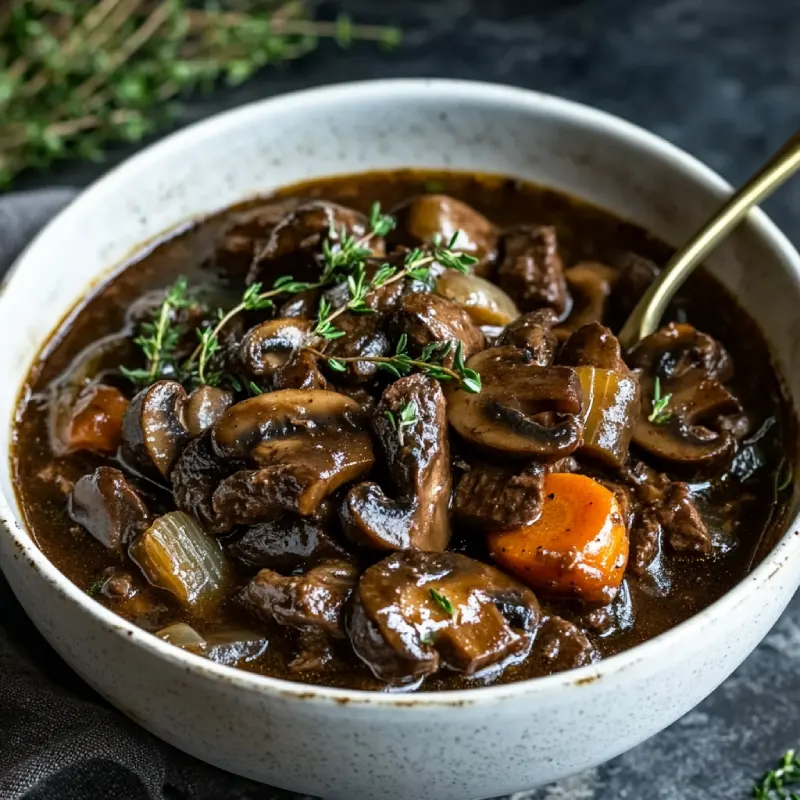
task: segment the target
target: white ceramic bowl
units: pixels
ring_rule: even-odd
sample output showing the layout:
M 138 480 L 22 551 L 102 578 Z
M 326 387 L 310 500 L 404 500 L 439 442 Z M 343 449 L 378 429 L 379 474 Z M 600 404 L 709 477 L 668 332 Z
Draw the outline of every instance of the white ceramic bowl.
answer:
M 172 647 L 115 616 L 70 583 L 42 556 L 23 527 L 5 457 L 0 468 L 0 511 L 9 531 L 0 533 L 0 563 L 23 606 L 47 639 L 72 667 L 111 702 L 150 731 L 191 754 L 234 772 L 295 791 L 344 800 L 360 798 L 462 800 L 531 788 L 604 761 L 659 731 L 703 699 L 742 661 L 774 623 L 800 582 L 800 540 L 796 522 L 765 561 L 722 600 L 659 638 L 595 665 L 537 680 L 469 691 L 392 695 L 309 687 L 224 668 Z M 676 244 L 685 238 L 730 189 L 718 176 L 683 152 L 632 125 L 589 108 L 531 92 L 489 85 L 434 80 L 369 82 L 304 92 L 250 105 L 189 128 L 146 150 L 94 185 L 47 227 L 19 260 L 0 300 L 0 451 L 6 454 L 18 391 L 31 362 L 55 324 L 92 285 L 144 241 L 190 218 L 301 179 L 373 169 L 410 166 L 475 170 L 519 176 L 578 195 L 635 222 Z M 763 327 L 775 349 L 796 398 L 800 398 L 800 257 L 764 215 L 757 212 L 709 261 L 713 269 Z

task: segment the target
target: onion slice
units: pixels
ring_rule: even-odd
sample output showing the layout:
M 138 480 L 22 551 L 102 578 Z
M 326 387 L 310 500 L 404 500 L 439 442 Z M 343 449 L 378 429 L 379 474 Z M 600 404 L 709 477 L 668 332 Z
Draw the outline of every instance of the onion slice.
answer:
M 213 538 L 206 534 L 195 518 L 183 512 L 175 511 L 159 517 L 130 547 L 129 554 L 152 584 L 173 594 L 188 611 L 197 616 L 205 616 L 213 612 L 217 603 L 224 597 L 230 583 L 230 567 L 219 543 Z

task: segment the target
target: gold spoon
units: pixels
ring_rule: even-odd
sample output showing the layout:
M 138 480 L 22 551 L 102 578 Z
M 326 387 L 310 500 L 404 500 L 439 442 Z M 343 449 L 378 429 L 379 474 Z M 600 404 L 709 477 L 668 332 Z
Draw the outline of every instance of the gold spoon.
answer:
M 620 332 L 619 338 L 624 350 L 629 348 L 658 328 L 665 310 L 677 291 L 706 255 L 730 233 L 746 215 L 750 208 L 769 195 L 800 168 L 800 130 L 774 155 L 770 161 L 729 199 L 672 258 L 656 280 L 642 296 Z

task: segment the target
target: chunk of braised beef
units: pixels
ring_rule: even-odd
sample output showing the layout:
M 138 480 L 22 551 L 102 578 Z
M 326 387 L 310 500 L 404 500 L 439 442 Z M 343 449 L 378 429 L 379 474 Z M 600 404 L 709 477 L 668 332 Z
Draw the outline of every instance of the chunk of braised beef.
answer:
M 379 357 L 386 356 L 390 351 L 391 343 L 383 328 L 383 318 L 378 314 L 356 314 L 347 312 L 338 317 L 335 324 L 345 335 L 332 341 L 328 346 L 326 353 L 335 358 Z M 365 383 L 375 377 L 378 370 L 377 364 L 369 361 L 348 362 L 346 373 L 337 374 L 337 378 L 355 384 Z
M 633 253 L 623 253 L 612 261 L 612 265 L 616 270 L 616 275 L 610 296 L 607 303 L 606 320 L 608 325 L 614 330 L 620 330 L 632 312 L 638 302 L 659 274 L 659 268 L 651 261 Z
M 557 338 L 552 329 L 557 320 L 555 312 L 549 308 L 544 308 L 521 315 L 518 319 L 505 326 L 495 342 L 495 346 L 511 346 L 528 350 L 532 354 L 533 362 L 541 366 L 548 366 L 552 364 L 558 343 Z
M 597 322 L 593 322 L 581 327 L 571 334 L 564 344 L 558 359 L 559 363 L 575 367 L 587 366 L 614 371 L 626 375 L 631 372 L 622 357 L 620 343 L 616 337 L 609 329 Z
M 132 539 L 147 528 L 151 517 L 145 503 L 120 470 L 103 466 L 77 481 L 68 500 L 68 513 L 71 519 L 82 526 L 96 539 L 107 548 L 121 555 Z
M 465 359 L 485 348 L 485 339 L 479 327 L 475 324 L 467 311 L 455 303 L 437 295 L 418 292 L 413 292 L 403 296 L 400 300 L 390 322 L 391 329 L 395 336 L 406 335 L 408 340 L 408 350 L 413 355 L 419 355 L 427 345 L 446 342 L 461 343 Z M 445 361 L 447 365 L 452 365 L 453 353 L 450 353 Z
M 287 198 L 280 200 L 273 200 L 239 213 L 235 217 L 232 225 L 225 229 L 216 248 L 214 258 L 217 264 L 224 268 L 234 283 L 244 282 L 256 252 L 267 239 L 276 225 L 294 208 L 303 201 L 297 198 Z
M 657 515 L 652 508 L 646 507 L 636 511 L 631 525 L 629 558 L 627 568 L 635 575 L 642 576 L 648 571 L 660 553 L 662 541 L 663 531 Z
M 657 509 L 657 515 L 664 529 L 669 546 L 675 551 L 681 553 L 695 553 L 709 556 L 712 551 L 712 543 L 710 534 L 697 509 L 688 486 L 684 483 L 672 483 Z
M 544 472 L 541 466 L 533 464 L 522 470 L 483 464 L 475 466 L 462 476 L 454 493 L 452 511 L 459 520 L 470 527 L 486 531 L 508 530 L 532 524 L 540 517 L 542 509 Z
M 211 428 L 199 437 L 190 441 L 177 460 L 171 474 L 173 498 L 178 509 L 197 518 L 206 530 L 211 531 L 215 529 L 218 519 L 212 503 L 214 491 L 222 480 L 231 473 L 231 465 L 214 451 L 211 440 Z
M 308 568 L 328 559 L 347 559 L 349 555 L 346 548 L 329 533 L 330 524 L 318 519 L 309 519 L 285 513 L 276 519 L 246 529 L 242 536 L 226 545 L 227 552 L 243 564 L 255 567 L 264 567 L 284 573 Z
M 130 403 L 117 388 L 100 383 L 95 383 L 84 388 L 78 395 L 72 408 L 63 430 L 59 431 L 59 446 L 54 448 L 55 452 L 63 454 L 84 450 L 104 455 L 114 455 L 122 440 L 123 419 Z
M 563 262 L 559 250 L 555 228 L 550 226 L 520 226 L 504 235 L 502 249 L 503 255 L 497 271 L 496 282 L 517 304 L 522 311 L 530 311 L 549 306 L 560 319 L 568 312 L 571 301 L 565 278 Z
M 441 243 L 446 245 L 451 242 L 454 250 L 469 254 L 478 260 L 474 270 L 482 276 L 490 270 L 496 256 L 498 238 L 496 228 L 488 219 L 464 202 L 444 194 L 422 194 L 411 198 L 391 211 L 397 221 L 397 228 L 389 237 L 389 242 L 412 246 Z
M 549 673 L 560 672 L 587 665 L 598 660 L 599 655 L 588 636 L 574 624 L 556 616 L 551 616 L 543 623 L 536 637 L 532 658 L 538 659 L 544 663 Z
M 348 629 L 353 649 L 379 679 L 398 683 L 409 682 L 445 668 L 471 675 L 525 654 L 529 648 L 541 615 L 536 597 L 529 589 L 493 567 L 456 553 L 405 552 L 392 555 L 366 570 L 356 587 Z
M 342 639 L 345 635 L 343 615 L 345 606 L 359 577 L 358 568 L 350 562 L 339 560 L 325 562 L 300 575 L 283 576 L 271 570 L 263 569 L 251 580 L 242 592 L 240 599 L 245 608 L 258 618 L 299 629 L 310 628 L 331 637 Z
M 273 378 L 273 390 L 292 389 L 315 390 L 325 390 L 329 388 L 327 379 L 320 370 L 317 356 L 306 350 L 299 350 L 289 358 L 286 364 L 277 371 Z
M 382 448 L 393 486 L 394 500 L 376 483 L 360 483 L 349 491 L 341 509 L 342 524 L 349 537 L 361 545 L 384 550 L 407 549 L 438 551 L 445 550 L 450 537 L 448 510 L 452 480 L 451 474 L 445 398 L 438 381 L 418 373 L 400 379 L 386 389 L 373 417 L 373 428 Z M 413 407 L 413 423 L 400 425 L 402 410 Z
M 323 241 L 327 240 L 334 251 L 340 248 L 343 237 L 353 237 L 360 241 L 367 235 L 368 221 L 364 215 L 352 209 L 328 201 L 312 200 L 303 203 L 285 215 L 272 230 L 264 245 L 257 250 L 247 277 L 248 285 L 258 281 L 269 286 L 279 277 L 290 274 L 297 280 L 314 280 L 319 276 Z M 376 255 L 382 255 L 384 251 L 383 240 L 373 237 L 363 243 Z

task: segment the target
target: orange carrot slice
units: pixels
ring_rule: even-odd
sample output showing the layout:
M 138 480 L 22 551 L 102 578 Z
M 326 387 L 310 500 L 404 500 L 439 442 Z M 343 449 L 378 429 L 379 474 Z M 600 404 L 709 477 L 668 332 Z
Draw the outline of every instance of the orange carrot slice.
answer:
M 497 564 L 544 595 L 576 598 L 592 602 L 608 602 L 614 597 L 622 579 L 628 558 L 629 542 L 624 518 L 617 500 L 613 493 L 595 480 L 580 474 L 554 473 L 545 477 L 543 510 L 539 519 L 533 524 L 513 530 L 488 534 L 489 552 Z

